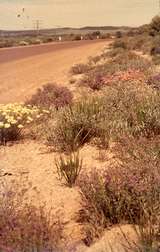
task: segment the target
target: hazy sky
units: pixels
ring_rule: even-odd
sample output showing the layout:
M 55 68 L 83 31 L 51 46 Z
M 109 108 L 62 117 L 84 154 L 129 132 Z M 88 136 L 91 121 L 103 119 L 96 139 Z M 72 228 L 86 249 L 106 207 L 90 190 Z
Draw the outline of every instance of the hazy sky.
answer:
M 33 28 L 34 24 L 34 20 L 39 19 L 41 20 L 41 28 L 48 28 L 58 26 L 67 26 L 78 27 L 82 26 L 111 25 L 124 25 L 135 26 L 146 23 L 150 22 L 151 18 L 158 13 L 158 0 L 0 0 L 0 29 L 28 29 Z M 16 16 L 20 13 L 20 17 Z M 25 9 L 23 13 L 23 8 Z

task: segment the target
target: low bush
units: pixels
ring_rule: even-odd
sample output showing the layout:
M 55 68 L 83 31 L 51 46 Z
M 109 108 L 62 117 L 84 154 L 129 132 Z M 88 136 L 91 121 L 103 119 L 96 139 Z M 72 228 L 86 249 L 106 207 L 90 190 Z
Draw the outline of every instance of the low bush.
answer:
M 122 50 L 121 48 L 121 53 L 119 49 L 119 53 L 116 54 L 118 55 L 115 55 L 114 59 L 116 63 L 120 63 L 119 64 L 128 62 L 132 60 L 137 60 L 137 59 L 141 60 L 142 58 L 142 57 L 133 52 L 129 50 Z
M 48 131 L 46 135 L 47 143 L 52 146 L 59 149 L 61 151 L 71 151 L 75 150 L 85 143 L 89 141 L 89 140 L 97 135 L 97 125 L 101 117 L 100 114 L 103 110 L 101 108 L 102 104 L 101 103 L 101 99 L 92 99 L 92 98 L 87 100 L 83 100 L 75 104 L 70 107 L 66 108 L 57 115 L 57 119 L 56 123 L 52 125 L 52 121 L 50 127 L 48 127 Z
M 102 74 L 101 76 L 101 73 L 98 73 L 94 71 L 92 71 L 87 74 L 85 76 L 81 81 L 80 84 L 87 87 L 91 88 L 93 91 L 97 91 L 102 89 L 105 85 L 105 82 Z
M 109 131 L 112 137 L 122 135 L 120 134 L 126 133 L 136 137 L 143 136 L 149 137 L 160 134 L 160 109 L 159 111 L 160 103 L 160 98 L 159 94 L 155 91 L 151 90 L 146 86 L 144 86 L 138 83 L 131 83 L 127 82 L 112 87 L 108 87 L 106 92 L 104 90 L 104 105 L 103 109 L 105 114 L 105 116 L 107 123 L 106 127 L 108 127 L 107 131 Z
M 156 74 L 151 76 L 150 76 L 147 81 L 147 84 L 156 89 L 160 90 L 160 74 Z
M 122 55 L 126 53 L 126 50 L 124 48 L 118 47 L 119 48 L 114 48 L 103 54 L 103 56 L 105 59 L 109 57 L 112 58 L 114 58 L 118 56 L 118 55 Z
M 27 187 L 20 188 L 15 182 L 10 183 L 10 186 L 6 186 L 1 180 L 0 201 L 0 250 L 3 252 L 9 251 L 10 252 L 18 252 L 22 251 L 26 252 L 35 251 L 39 252 L 50 251 L 52 252 L 59 251 L 58 248 L 62 239 L 63 227 L 59 220 L 56 216 L 52 214 L 52 211 L 48 211 L 44 206 L 35 207 L 33 204 L 29 203 L 29 200 L 27 196 Z
M 72 75 L 73 74 L 75 75 L 82 74 L 88 72 L 91 68 L 92 67 L 88 64 L 86 64 L 80 63 L 82 64 L 77 64 L 73 66 L 72 67 L 70 71 Z
M 151 50 L 150 54 L 153 56 L 159 55 L 160 53 L 160 47 L 153 47 Z
M 81 35 L 78 35 L 78 34 L 74 36 L 73 39 L 74 40 L 78 41 L 81 40 Z
M 39 107 L 46 108 L 51 108 L 56 107 L 54 108 L 58 109 L 67 105 L 70 105 L 72 102 L 73 97 L 71 92 L 70 91 L 67 87 L 59 86 L 55 84 L 47 84 L 40 88 L 39 88 L 35 94 L 31 97 L 31 99 L 26 102 L 26 104 L 35 105 Z
M 60 156 L 59 160 L 56 160 L 56 165 L 58 174 L 60 179 L 64 179 L 68 186 L 71 187 L 74 185 L 82 169 L 82 159 L 80 159 L 79 154 L 79 152 L 75 153 L 74 151 L 74 153 L 70 153 L 69 156 L 66 157 Z
M 149 60 L 140 56 L 136 55 L 136 54 L 129 51 L 130 52 L 127 52 L 122 55 L 120 54 L 116 57 L 110 62 L 108 63 L 115 64 L 119 65 L 121 70 L 125 70 L 129 69 L 136 70 L 145 71 L 149 71 L 149 70 L 152 66 L 152 62 Z
M 153 66 L 152 62 L 146 59 L 141 57 L 130 51 L 127 51 L 123 52 L 123 49 L 117 50 L 116 49 L 114 54 L 114 50 L 110 52 L 111 54 L 109 59 L 106 63 L 98 65 L 95 67 L 90 71 L 83 76 L 80 82 L 81 85 L 85 85 L 89 87 L 93 90 L 99 90 L 103 88 L 107 83 L 108 85 L 108 80 L 112 80 L 115 76 L 118 76 L 118 73 L 121 73 L 121 78 L 116 80 L 117 82 L 123 80 L 128 81 L 128 78 L 124 78 L 129 75 L 129 79 L 132 81 L 140 80 L 145 81 L 146 76 L 151 72 Z M 106 78 L 108 78 L 107 82 L 106 83 Z
M 120 48 L 127 49 L 128 45 L 127 40 L 126 41 L 123 37 L 123 39 L 116 39 L 113 44 L 113 46 L 112 44 L 113 48 Z
M 98 56 L 90 57 L 89 58 L 89 65 L 95 65 L 99 62 L 101 61 L 102 57 L 101 55 L 96 55 Z
M 130 124 L 133 135 L 141 135 L 141 134 L 147 137 L 155 136 L 160 134 L 160 96 L 157 94 L 154 95 L 147 98 L 149 99 L 144 99 L 142 103 L 137 105 L 135 109 L 136 109 L 136 114 L 135 123 L 131 122 L 133 123 L 132 125 Z
M 146 78 L 145 73 L 144 75 L 143 71 L 137 70 L 127 69 L 129 70 L 122 71 L 118 71 L 115 73 L 111 75 L 107 75 L 103 77 L 103 82 L 104 80 L 105 84 L 109 85 L 121 82 L 131 82 L 135 81 L 144 82 Z
M 160 55 L 156 55 L 152 57 L 153 63 L 156 65 L 160 65 Z
M 151 36 L 154 36 L 159 35 L 160 29 L 160 18 L 158 14 L 157 16 L 153 17 L 153 18 L 149 26 L 149 32 Z
M 159 44 L 158 40 L 158 36 L 154 37 L 152 37 L 150 36 L 148 30 L 147 32 L 140 34 L 136 34 L 135 36 L 129 37 L 131 36 L 126 36 L 120 39 L 116 39 L 112 46 L 114 49 L 118 49 L 121 48 L 127 50 L 131 50 L 140 51 L 144 53 L 145 54 L 149 54 L 153 47 L 157 47 Z
M 136 232 L 138 239 L 138 241 L 136 242 L 131 241 L 127 239 L 128 248 L 127 251 L 142 252 L 159 252 L 159 237 L 158 230 L 155 229 L 155 225 L 152 220 L 153 216 L 149 216 L 148 213 L 143 216 L 142 215 L 142 219 L 146 221 L 147 225 L 143 225 L 139 224 L 139 226 L 135 227 L 134 228 Z M 156 221 L 159 226 L 159 216 L 154 216 L 154 221 Z
M 25 126 L 30 124 L 34 121 L 37 120 L 43 116 L 46 112 L 49 113 L 45 110 L 41 110 L 36 107 L 26 106 L 28 105 L 18 104 L 16 103 L 14 104 L 0 105 L 0 144 L 4 144 L 8 141 L 13 141 L 18 140 L 21 138 L 21 134 L 22 130 Z
M 43 39 L 43 43 L 50 43 L 56 40 L 54 36 L 52 37 L 44 37 Z
M 147 73 L 151 70 L 153 66 L 151 61 L 147 60 L 144 58 L 138 58 L 133 60 L 132 60 L 128 62 L 127 67 L 128 69 L 139 70 L 145 72 L 143 73 L 147 72 Z M 124 67 L 125 70 L 125 62 L 122 68 Z
M 130 39 L 129 41 L 129 45 L 131 50 L 143 51 L 145 54 L 149 53 L 149 50 L 148 49 L 150 48 L 152 44 L 152 40 L 150 36 L 143 34 L 141 35 L 135 36 L 134 39 Z
M 61 151 L 69 151 L 77 149 L 85 143 L 94 138 L 101 139 L 102 144 L 111 138 L 116 140 L 122 134 L 126 134 L 134 136 L 136 138 L 142 136 L 149 138 L 160 134 L 160 98 L 159 93 L 139 82 L 132 82 L 128 81 L 106 87 L 101 95 L 88 99 L 80 101 L 75 104 L 60 111 L 55 115 L 54 120 L 52 118 L 45 128 L 45 137 L 49 145 Z
M 160 196 L 160 164 L 159 139 L 153 139 L 149 141 L 145 139 L 136 140 L 126 137 L 116 147 L 117 158 L 119 158 L 119 161 L 115 167 L 115 164 L 103 171 L 94 170 L 88 175 L 84 174 L 79 181 L 79 185 L 82 193 L 82 208 L 79 213 L 79 221 L 84 224 L 85 224 L 86 240 L 97 237 L 101 234 L 102 230 L 110 225 L 121 223 L 125 223 L 141 225 L 143 228 L 147 226 L 149 218 L 152 218 L 152 224 L 157 235 L 159 234 L 160 222 L 155 220 L 159 220 L 160 208 L 159 204 Z M 144 218 L 145 215 L 149 217 Z M 158 218 L 154 219 L 156 215 Z M 89 233 L 90 237 L 87 237 Z
M 32 39 L 32 44 L 35 45 L 41 44 L 42 42 L 42 40 L 40 39 L 34 39 L 33 41 Z
M 19 44 L 19 46 L 26 46 L 30 44 L 26 41 L 20 41 Z
M 123 37 L 123 33 L 120 31 L 116 31 L 115 34 L 116 38 L 118 38 L 118 39 Z
M 14 41 L 10 40 L 5 40 L 7 39 L 0 41 L 0 48 L 9 47 L 15 46 L 14 45 Z
M 76 78 L 72 77 L 69 81 L 70 84 L 75 84 L 77 80 Z
M 97 38 L 98 37 L 94 35 L 96 34 L 91 33 L 87 33 L 86 35 L 85 33 L 84 39 L 87 40 L 93 40 Z

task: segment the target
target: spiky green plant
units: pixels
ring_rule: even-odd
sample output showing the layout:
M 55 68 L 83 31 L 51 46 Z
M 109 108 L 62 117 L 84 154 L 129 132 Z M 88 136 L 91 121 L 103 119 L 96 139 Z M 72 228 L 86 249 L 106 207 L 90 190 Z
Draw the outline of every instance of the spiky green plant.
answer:
M 57 161 L 56 159 L 56 163 L 57 171 L 60 181 L 62 179 L 64 179 L 66 183 L 69 187 L 72 187 L 75 183 L 82 169 L 82 160 L 79 155 L 79 152 L 72 152 L 66 157 L 61 155 Z

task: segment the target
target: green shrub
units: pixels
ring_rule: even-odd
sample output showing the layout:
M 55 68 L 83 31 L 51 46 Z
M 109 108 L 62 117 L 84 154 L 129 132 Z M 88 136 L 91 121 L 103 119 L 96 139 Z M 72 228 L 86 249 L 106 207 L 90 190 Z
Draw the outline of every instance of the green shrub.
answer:
M 117 55 L 117 57 L 116 57 L 109 63 L 114 64 L 115 64 L 119 65 L 119 69 L 122 70 L 132 69 L 133 70 L 147 71 L 147 73 L 152 66 L 152 62 L 149 60 L 137 55 L 134 53 L 130 51 L 127 51 L 127 52 Z
M 72 67 L 70 71 L 72 75 L 73 74 L 75 75 L 82 74 L 88 72 L 91 68 L 92 67 L 88 64 L 86 64 L 80 63 L 82 64 L 77 64 L 73 66 Z
M 100 55 L 96 55 L 98 56 L 90 57 L 89 58 L 89 65 L 95 65 L 101 60 L 102 56 Z
M 116 39 L 113 44 L 113 48 L 120 48 L 127 49 L 128 45 L 127 44 L 127 40 L 121 39 Z
M 107 125 L 108 129 L 113 138 L 115 135 L 116 137 L 124 133 L 130 134 L 136 137 L 141 136 L 139 135 L 149 137 L 160 134 L 160 97 L 158 92 L 151 90 L 146 86 L 142 86 L 138 83 L 133 83 L 135 84 L 129 83 L 119 84 L 112 88 L 107 88 L 107 90 L 104 94 L 104 111 L 107 121 Z
M 159 36 L 160 32 L 160 18 L 157 14 L 157 16 L 155 16 L 152 20 L 150 24 L 149 31 L 150 35 L 154 36 L 158 34 Z
M 149 36 L 149 33 L 141 33 L 143 34 L 138 34 L 132 37 L 126 36 L 123 38 L 115 40 L 115 41 L 112 46 L 113 49 L 116 49 L 121 48 L 127 50 L 132 50 L 141 51 L 145 54 L 151 53 L 150 52 L 151 48 L 156 45 L 158 45 L 159 44 L 154 42 L 155 39 L 153 37 Z
M 153 63 L 156 65 L 160 65 L 160 55 L 156 55 L 152 57 Z
M 130 246 L 129 246 L 132 251 L 137 252 L 158 252 L 159 250 L 159 236 L 158 232 L 160 232 L 156 229 L 155 228 L 155 223 L 153 223 L 152 219 L 154 215 L 154 221 L 156 221 L 158 226 L 159 224 L 160 226 L 159 220 L 159 216 L 155 216 L 155 213 L 150 216 L 145 214 L 141 217 L 144 219 L 144 217 L 147 224 L 148 225 L 142 225 L 140 224 L 139 226 L 135 227 L 138 238 L 138 242 L 135 244 L 132 242 L 129 243 Z
M 77 149 L 85 143 L 94 138 L 100 138 L 102 143 L 107 141 L 111 138 L 116 139 L 124 133 L 136 137 L 142 136 L 149 137 L 155 136 L 160 134 L 160 97 L 159 93 L 142 84 L 134 81 L 134 83 L 128 82 L 116 84 L 111 87 L 106 87 L 101 95 L 87 100 L 83 100 L 58 112 L 57 113 L 54 118 L 49 121 L 47 126 L 45 126 L 45 136 L 49 145 L 61 151 L 69 151 Z
M 75 104 L 70 107 L 66 108 L 57 115 L 57 119 L 56 123 L 52 125 L 48 129 L 48 133 L 46 137 L 48 144 L 55 147 L 62 151 L 71 151 L 76 149 L 97 135 L 97 125 L 101 117 L 100 114 L 103 110 L 101 108 L 102 104 L 101 99 L 97 98 L 98 99 L 93 99 L 83 100 Z
M 81 171 L 82 167 L 82 159 L 80 159 L 79 154 L 79 152 L 75 153 L 74 151 L 74 153 L 70 153 L 68 157 L 66 157 L 60 156 L 59 160 L 56 160 L 56 165 L 58 174 L 60 179 L 64 179 L 68 186 L 71 187 L 74 185 Z
M 126 51 L 124 48 L 118 47 L 119 48 L 114 48 L 103 54 L 103 56 L 106 60 L 107 57 L 114 58 L 119 55 L 122 55 L 127 52 Z
M 115 62 L 120 64 L 128 62 L 132 60 L 137 60 L 137 59 L 141 60 L 142 59 L 143 61 L 142 57 L 133 52 L 129 50 L 122 50 L 122 48 L 116 56 L 115 54 L 114 60 Z M 115 49 L 116 52 L 115 48 L 113 51 L 112 49 L 113 53 Z

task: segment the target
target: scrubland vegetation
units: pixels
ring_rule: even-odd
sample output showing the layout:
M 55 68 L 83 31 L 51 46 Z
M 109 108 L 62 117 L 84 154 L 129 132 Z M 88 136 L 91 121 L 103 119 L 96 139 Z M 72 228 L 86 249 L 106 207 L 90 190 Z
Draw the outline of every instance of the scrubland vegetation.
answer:
M 42 141 L 54 151 L 59 152 L 58 157 L 55 161 L 59 178 L 64 181 L 66 186 L 78 188 L 81 196 L 81 208 L 77 214 L 77 222 L 81 224 L 84 243 L 90 246 L 96 239 L 100 238 L 105 230 L 115 225 L 128 224 L 132 225 L 136 231 L 138 238 L 137 243 L 128 240 L 128 247 L 123 251 L 146 252 L 158 252 L 160 241 L 160 74 L 159 63 L 156 58 L 159 51 L 158 40 L 160 33 L 160 17 L 155 17 L 149 26 L 140 27 L 137 34 L 129 34 L 114 41 L 109 50 L 105 50 L 98 56 L 89 59 L 87 64 L 80 64 L 73 66 L 70 72 L 73 76 L 80 75 L 79 79 L 74 84 L 78 88 L 83 89 L 82 97 L 74 98 L 69 88 L 51 84 L 47 84 L 28 100 L 25 105 L 0 105 L 0 128 L 1 144 L 27 136 L 38 141 Z M 34 251 L 57 251 L 63 231 L 63 227 L 54 215 L 51 219 L 42 208 L 36 208 L 29 204 L 17 205 L 23 195 L 17 193 L 17 189 L 13 191 L 8 191 L 2 186 L 1 194 L 6 197 L 0 197 L 1 202 L 0 207 L 0 247 L 3 252 L 8 251 L 23 252 Z M 89 171 L 85 169 L 83 157 L 80 152 L 84 145 L 94 145 L 100 150 L 112 151 L 115 160 L 108 165 L 102 165 L 100 170 L 93 164 Z
M 97 35 L 99 39 L 107 39 L 111 37 L 111 33 L 108 33 L 107 30 L 103 32 L 97 31 L 84 30 L 84 31 L 80 29 L 75 32 L 75 31 L 71 29 L 67 29 L 63 31 L 57 29 L 58 30 L 54 30 L 51 32 L 46 30 L 39 31 L 37 34 L 37 31 L 22 31 L 18 33 L 19 32 L 0 31 L 1 32 L 0 41 L 0 48 L 18 46 L 36 45 L 44 43 L 48 43 L 55 42 L 59 41 L 59 36 L 61 36 L 61 40 L 64 41 L 78 41 L 82 39 L 83 37 L 83 40 L 93 40 L 97 39 Z M 28 33 L 27 35 L 23 35 L 23 33 Z
M 51 210 L 47 210 L 45 206 L 35 207 L 28 198 L 27 193 L 28 189 L 28 185 L 26 182 L 18 181 L 19 183 L 12 181 L 9 183 L 3 180 L 2 182 L 1 180 L 0 205 L 0 251 L 8 252 L 17 251 L 26 251 L 24 252 L 35 251 L 43 252 L 46 251 L 59 251 L 60 241 L 63 237 L 63 227 L 60 221 L 57 216 L 53 215 Z

